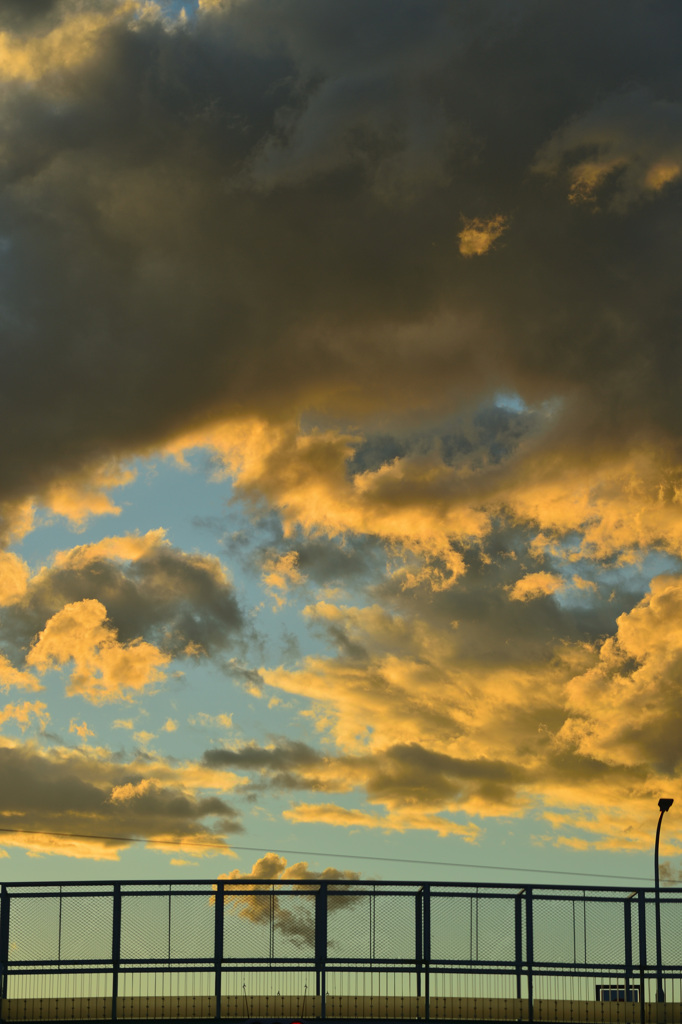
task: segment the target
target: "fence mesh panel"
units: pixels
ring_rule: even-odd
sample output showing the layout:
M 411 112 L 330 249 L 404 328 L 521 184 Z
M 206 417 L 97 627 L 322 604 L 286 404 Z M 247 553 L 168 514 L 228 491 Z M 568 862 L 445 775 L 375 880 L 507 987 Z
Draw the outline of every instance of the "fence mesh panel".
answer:
M 477 932 L 476 927 L 476 911 L 477 903 L 475 894 L 462 894 L 451 896 L 441 894 L 431 895 L 430 902 L 431 937 L 431 958 L 436 961 L 450 961 L 469 962 L 476 959 Z
M 60 934 L 60 960 L 110 960 L 112 953 L 113 917 L 113 898 L 104 896 L 69 896 L 62 897 L 60 916 L 61 929 Z
M 585 905 L 587 947 L 586 952 L 587 963 L 613 965 L 624 964 L 626 960 L 625 941 L 625 914 L 623 902 L 606 902 L 586 901 Z
M 59 927 L 60 899 L 58 895 L 37 895 L 18 898 L 12 901 L 9 922 L 9 938 L 8 961 L 26 961 L 59 960 Z
M 121 898 L 121 960 L 150 960 L 170 958 L 170 898 L 168 892 L 164 895 L 133 895 L 126 893 Z
M 546 899 L 536 895 L 532 904 L 533 959 L 539 964 L 586 964 L 587 921 L 585 910 L 586 906 L 583 900 L 565 899 Z
M 662 893 L 661 906 L 661 930 L 662 962 L 664 967 L 682 964 L 682 921 L 680 910 L 679 900 L 666 899 Z
M 343 959 L 368 960 L 372 954 L 373 893 L 369 892 L 347 894 L 330 890 L 328 894 L 328 952 L 333 959 Z
M 315 920 L 316 894 L 306 890 L 276 894 L 272 910 L 273 916 L 273 950 L 275 959 L 313 959 L 315 954 Z
M 255 891 L 246 891 L 240 890 L 226 891 L 224 899 L 224 939 L 223 950 L 225 959 L 260 960 L 274 956 L 273 945 L 274 892 L 262 889 Z
M 170 900 L 170 958 L 175 959 L 198 960 L 213 958 L 214 953 L 215 911 L 214 903 L 208 894 L 182 895 L 173 894 Z
M 374 908 L 374 955 L 377 959 L 392 960 L 414 960 L 416 953 L 416 895 L 384 893 L 380 891 L 376 894 Z
M 478 956 L 480 960 L 513 963 L 516 957 L 515 926 L 515 902 L 507 897 L 487 897 L 478 901 L 477 937 L 478 935 Z

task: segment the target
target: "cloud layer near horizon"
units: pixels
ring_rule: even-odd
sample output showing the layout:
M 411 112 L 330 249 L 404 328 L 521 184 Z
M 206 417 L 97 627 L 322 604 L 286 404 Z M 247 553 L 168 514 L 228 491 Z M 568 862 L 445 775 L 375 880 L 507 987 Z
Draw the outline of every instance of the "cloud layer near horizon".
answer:
M 42 731 L 40 758 L 58 757 L 47 724 L 54 699 L 142 706 L 180 672 L 212 664 L 261 700 L 296 701 L 307 742 L 290 737 L 283 709 L 275 727 L 228 743 L 218 732 L 180 785 L 177 834 L 239 826 L 239 812 L 211 803 L 208 766 L 246 794 L 287 793 L 284 820 L 401 832 L 424 829 L 477 842 L 490 818 L 544 814 L 557 842 L 610 848 L 646 846 L 653 797 L 678 783 L 681 448 L 678 258 L 682 185 L 682 103 L 676 47 L 682 14 L 674 3 L 442 3 L 429 0 L 204 2 L 182 19 L 160 4 L 127 0 L 8 3 L 0 16 L 0 331 L 2 336 L 0 510 L 6 549 L 0 556 L 0 685 L 11 695 L 0 722 Z M 190 463 L 201 452 L 217 486 L 227 480 L 250 526 L 241 537 L 221 535 L 221 553 L 184 549 L 160 527 L 96 531 L 98 518 L 121 514 L 138 458 Z M 258 656 L 257 600 L 233 579 L 233 567 L 298 626 L 281 663 Z M 58 520 L 93 534 L 29 566 L 18 544 Z M 99 802 L 110 784 L 161 807 L 163 755 L 151 770 L 93 780 Z M 108 766 L 112 749 L 88 747 L 91 727 L 74 719 L 74 734 Z M 232 721 L 227 703 L 213 712 L 213 723 Z M 142 745 L 160 737 L 136 724 Z M 14 689 L 36 692 L 18 704 Z

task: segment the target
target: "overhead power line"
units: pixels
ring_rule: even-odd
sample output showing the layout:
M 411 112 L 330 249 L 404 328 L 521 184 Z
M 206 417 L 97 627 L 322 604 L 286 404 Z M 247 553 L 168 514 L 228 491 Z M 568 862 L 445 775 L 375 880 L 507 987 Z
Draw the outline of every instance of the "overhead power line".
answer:
M 651 878 L 631 875 L 617 875 L 600 873 L 517 867 L 506 865 L 474 864 L 461 862 L 455 862 L 356 854 L 345 854 L 334 851 L 309 851 L 286 849 L 280 849 L 279 854 L 313 857 L 329 857 L 344 859 L 429 866 L 478 870 L 487 870 L 568 876 L 585 878 L 651 882 Z M 149 845 L 184 846 L 222 850 L 230 849 L 242 852 L 261 853 L 270 852 L 267 846 L 254 847 L 214 842 L 214 843 L 182 838 L 165 840 L 140 837 L 104 835 L 0 827 L 0 833 L 7 833 L 127 843 L 141 843 Z

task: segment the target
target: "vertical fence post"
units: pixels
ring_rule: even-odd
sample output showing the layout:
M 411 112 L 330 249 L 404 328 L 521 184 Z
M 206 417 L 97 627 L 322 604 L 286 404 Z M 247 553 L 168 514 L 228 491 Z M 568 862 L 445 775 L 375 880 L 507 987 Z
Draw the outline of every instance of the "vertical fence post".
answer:
M 416 975 L 416 993 L 418 1000 L 421 996 L 422 983 L 423 954 L 423 886 L 417 892 L 415 896 L 415 953 Z
M 522 997 L 523 944 L 523 922 L 522 899 L 525 890 L 521 890 L 514 898 L 515 938 L 516 989 L 516 998 L 520 1001 Z
M 214 946 L 214 1018 L 219 1021 L 221 1017 L 222 977 L 222 966 L 224 954 L 224 906 L 225 900 L 223 880 L 217 880 L 215 887 Z
M 122 906 L 121 883 L 114 883 L 113 892 L 112 948 L 112 999 L 111 1020 L 116 1022 L 118 1015 L 118 999 L 121 944 L 121 912 Z
M 4 1019 L 4 1002 L 7 998 L 8 990 L 9 933 L 10 915 L 10 898 L 6 884 L 2 884 L 0 891 L 0 998 L 0 1021 Z
M 527 975 L 528 997 L 528 1021 L 532 1022 L 534 1017 L 533 996 L 533 961 L 534 957 L 533 936 L 533 890 L 530 886 L 526 891 L 526 959 Z
M 425 1021 L 430 1021 L 430 972 L 431 950 L 431 917 L 430 884 L 426 883 L 423 888 L 423 941 L 424 975 L 425 1015 Z
M 322 881 L 315 895 L 315 959 L 317 986 L 317 993 L 320 997 L 320 1019 L 326 1019 L 326 971 L 328 936 L 328 882 Z
M 632 1001 L 631 991 L 632 991 L 631 981 L 632 969 L 632 943 L 631 896 L 624 900 L 623 906 L 624 910 L 624 942 L 625 964 L 625 999 L 626 1003 Z
M 640 1002 L 640 1024 L 645 1024 L 646 1017 L 645 1002 L 645 973 L 647 962 L 646 933 L 646 903 L 644 890 L 638 890 L 638 928 L 639 950 Z

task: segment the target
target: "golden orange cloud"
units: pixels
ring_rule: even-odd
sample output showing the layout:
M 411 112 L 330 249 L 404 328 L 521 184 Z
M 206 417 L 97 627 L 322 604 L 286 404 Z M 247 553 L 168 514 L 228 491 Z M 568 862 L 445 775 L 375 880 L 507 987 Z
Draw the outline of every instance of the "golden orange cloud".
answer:
M 584 754 L 604 762 L 630 766 L 646 764 L 675 777 L 682 768 L 678 740 L 682 719 L 679 678 L 682 665 L 682 577 L 663 575 L 652 580 L 649 593 L 629 612 L 618 617 L 616 634 L 599 644 L 597 662 L 586 672 L 573 678 L 567 685 L 567 705 L 569 716 L 558 736 Z
M 488 220 L 477 218 L 462 218 L 464 225 L 458 236 L 459 242 L 459 250 L 462 255 L 467 257 L 483 255 L 491 249 L 495 242 L 508 227 L 507 218 L 500 214 Z
M 128 18 L 134 13 L 143 11 L 145 3 L 138 0 L 117 0 L 103 3 L 100 10 L 69 10 L 66 6 L 62 19 L 44 35 L 19 36 L 7 31 L 0 31 L 0 78 L 5 81 L 17 80 L 32 83 L 51 75 L 69 69 L 73 69 L 91 60 L 101 43 L 101 36 L 115 21 Z
M 284 900 L 268 885 L 258 886 L 258 879 L 268 880 L 279 879 L 293 883 L 302 880 L 325 879 L 329 880 L 358 879 L 358 873 L 329 867 L 320 872 L 312 872 L 305 861 L 289 865 L 285 857 L 269 852 L 255 862 L 249 872 L 238 869 L 217 876 L 222 879 L 252 879 L 254 883 L 246 891 L 228 892 L 224 897 L 226 911 L 253 922 L 267 922 L 273 913 L 279 932 L 307 939 L 314 930 L 313 911 L 315 906 L 305 899 L 298 899 L 293 910 L 290 901 Z M 264 891 L 269 893 L 268 899 L 264 900 L 261 895 Z M 298 887 L 305 893 L 305 887 Z M 213 895 L 211 902 L 216 902 Z
M 424 742 L 438 749 L 469 757 L 504 755 L 528 744 L 526 759 L 533 759 L 533 730 L 538 728 L 535 716 L 547 712 L 561 700 L 562 687 L 575 661 L 570 651 L 549 666 L 544 657 L 535 664 L 483 666 L 459 659 L 460 638 L 456 630 L 444 631 L 417 616 L 407 618 L 377 606 L 342 608 L 324 602 L 308 609 L 308 616 L 321 623 L 330 622 L 345 635 L 348 644 L 365 652 L 364 658 L 307 657 L 297 669 L 261 669 L 261 675 L 266 686 L 307 697 L 313 703 L 309 713 L 322 734 L 330 731 L 339 748 L 346 751 L 383 750 L 396 743 Z
M 603 186 L 611 180 L 615 184 L 609 206 L 622 211 L 636 199 L 650 197 L 678 178 L 682 169 L 682 147 L 674 127 L 679 123 L 679 108 L 677 104 L 657 99 L 644 90 L 630 90 L 605 98 L 592 109 L 560 128 L 542 149 L 534 166 L 534 170 L 554 176 L 567 166 L 570 182 L 569 199 L 574 202 L 595 202 Z
M 292 586 L 299 585 L 304 582 L 305 577 L 298 568 L 298 552 L 291 551 L 281 555 L 273 555 L 266 559 L 263 566 L 263 581 L 270 590 L 277 590 L 281 592 L 275 595 L 278 607 L 282 605 L 285 601 L 284 593 Z
M 2 528 L 0 539 L 10 541 L 22 538 L 35 528 L 37 509 L 43 509 L 52 514 L 65 517 L 75 529 L 83 528 L 91 517 L 101 515 L 118 515 L 121 510 L 111 497 L 110 490 L 130 484 L 135 476 L 135 471 L 116 460 L 105 458 L 74 472 L 63 474 L 50 482 L 41 490 L 21 499 L 0 503 L 0 524 Z
M 525 601 L 555 593 L 563 588 L 564 584 L 560 576 L 544 571 L 527 574 L 518 580 L 510 590 L 510 598 L 514 600 Z
M 374 534 L 418 557 L 421 566 L 416 570 L 399 569 L 406 586 L 426 580 L 437 588 L 448 587 L 464 569 L 462 555 L 453 549 L 452 538 L 479 538 L 488 530 L 488 519 L 480 509 L 456 499 L 453 492 L 461 488 L 459 473 L 436 455 L 406 457 L 349 479 L 345 467 L 361 437 L 329 431 L 301 434 L 295 424 L 273 427 L 259 420 L 247 420 L 186 436 L 168 448 L 175 455 L 196 446 L 209 446 L 221 457 L 239 492 L 247 499 L 266 498 L 280 512 L 287 537 L 298 527 L 311 535 L 341 536 L 345 533 Z
M 16 722 L 23 732 L 36 721 L 43 729 L 49 720 L 50 716 L 45 703 L 40 701 L 25 701 L 21 704 L 6 704 L 0 711 L 0 724 L 10 721 Z
M 502 665 L 462 662 L 458 657 L 459 630 L 446 634 L 424 619 L 399 617 L 382 608 L 344 608 L 325 603 L 310 608 L 308 613 L 342 633 L 348 646 L 363 655 L 307 658 L 296 669 L 261 670 L 265 685 L 307 698 L 312 705 L 304 711 L 323 739 L 331 736 L 342 755 L 297 760 L 293 750 L 280 770 L 294 772 L 318 792 L 364 792 L 370 804 L 384 806 L 385 813 L 327 802 L 295 804 L 285 812 L 286 819 L 358 828 L 421 829 L 462 834 L 450 815 L 457 812 L 484 818 L 521 815 L 529 806 L 540 805 L 553 831 L 539 841 L 573 843 L 577 847 L 645 849 L 651 842 L 651 819 L 657 797 L 674 783 L 679 771 L 679 667 L 682 663 L 682 639 L 678 644 L 682 602 L 682 578 L 667 576 L 654 580 L 650 594 L 630 612 L 619 617 L 617 634 L 597 644 L 561 643 L 532 662 Z M 670 821 L 666 850 L 671 854 L 682 847 L 682 826 Z M 237 767 L 237 757 L 225 761 Z M 245 748 L 245 767 L 251 762 Z
M 478 545 L 489 535 L 495 517 L 503 507 L 520 523 L 536 530 L 536 553 L 553 553 L 564 560 L 601 559 L 617 555 L 621 562 L 638 560 L 641 550 L 656 548 L 682 554 L 682 472 L 666 448 L 645 446 L 611 455 L 607 466 L 598 458 L 582 459 L 567 451 L 563 454 L 531 443 L 502 463 L 490 463 L 477 452 L 470 462 L 448 463 L 438 451 L 395 458 L 376 469 L 349 476 L 346 465 L 362 437 L 329 431 L 302 435 L 295 423 L 269 428 L 264 421 L 246 420 L 185 436 L 169 449 L 177 456 L 194 446 L 208 446 L 218 454 L 238 493 L 248 501 L 266 501 L 282 518 L 286 537 L 299 528 L 310 536 L 373 535 L 399 555 L 393 567 L 396 579 L 407 589 L 425 583 L 435 590 L 451 588 L 466 569 L 460 546 Z M 296 552 L 288 552 L 269 568 L 290 571 L 296 564 Z M 515 595 L 522 594 L 525 584 L 519 583 Z M 570 546 L 561 544 L 570 535 Z
M 69 733 L 75 733 L 83 742 L 87 742 L 88 739 L 95 736 L 94 731 L 90 729 L 85 721 L 78 723 L 76 719 L 71 719 L 69 727 Z
M 0 552 L 0 606 L 13 604 L 20 600 L 25 594 L 30 574 L 29 566 L 16 555 L 10 552 Z
M 146 641 L 138 640 L 123 645 L 117 640 L 115 632 L 107 623 L 107 610 L 98 600 L 88 599 L 67 605 L 50 618 L 27 655 L 26 663 L 41 672 L 74 662 L 66 694 L 79 694 L 95 704 L 119 700 L 131 700 L 138 694 L 165 678 L 164 668 L 171 658 Z
M 10 687 L 14 687 L 36 691 L 44 688 L 37 678 L 29 672 L 19 670 L 14 667 L 6 656 L 0 653 L 0 688 L 6 693 Z
M 129 783 L 113 787 L 110 798 L 113 803 L 119 803 L 125 801 L 131 800 L 146 793 L 158 787 L 157 779 L 143 778 L 137 784 Z
M 63 516 L 76 526 L 82 526 L 91 516 L 119 514 L 121 510 L 112 500 L 109 493 L 112 489 L 125 486 L 135 479 L 135 471 L 116 462 L 108 461 L 93 467 L 83 473 L 55 481 L 47 489 L 42 499 L 42 503 L 55 514 Z
M 473 823 L 463 824 L 447 819 L 436 813 L 420 812 L 415 809 L 396 809 L 384 815 L 364 812 L 329 803 L 325 804 L 299 804 L 283 812 L 283 816 L 288 820 L 299 823 L 317 822 L 337 826 L 356 828 L 381 829 L 387 832 L 403 832 L 414 829 L 434 831 L 440 836 L 456 835 L 469 842 L 474 842 L 480 837 L 481 829 Z
M 75 546 L 67 550 L 55 552 L 53 563 L 56 567 L 80 569 L 99 559 L 113 559 L 135 562 L 153 552 L 169 546 L 164 529 L 158 528 L 142 534 L 132 534 L 106 537 L 96 542 Z

